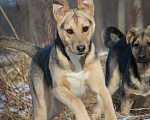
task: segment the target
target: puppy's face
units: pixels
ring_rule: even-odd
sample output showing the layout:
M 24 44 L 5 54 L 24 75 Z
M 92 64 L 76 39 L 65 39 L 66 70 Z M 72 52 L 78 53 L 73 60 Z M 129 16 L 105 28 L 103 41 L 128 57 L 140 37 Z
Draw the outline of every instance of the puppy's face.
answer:
M 94 33 L 95 29 L 95 24 L 93 16 L 94 16 L 94 5 L 92 0 L 78 0 L 78 9 L 80 10 L 69 10 L 69 7 L 63 9 L 65 9 L 66 9 L 63 17 L 61 18 L 57 16 L 58 12 L 55 14 L 58 10 L 57 8 L 53 11 L 55 18 L 57 22 L 57 26 L 59 35 L 64 45 L 67 52 L 72 53 L 78 55 L 83 55 L 87 53 L 89 51 L 90 47 L 91 39 Z M 65 6 L 69 6 L 67 5 L 62 5 Z M 62 9 L 64 8 L 60 8 Z
M 149 28 L 142 30 L 141 31 L 137 29 L 135 32 L 134 30 L 129 32 L 133 34 L 134 32 L 134 36 L 130 37 L 130 41 L 131 45 L 132 53 L 139 64 L 140 63 L 145 63 L 150 62 L 150 30 Z M 127 37 L 129 34 L 128 32 L 128 34 Z

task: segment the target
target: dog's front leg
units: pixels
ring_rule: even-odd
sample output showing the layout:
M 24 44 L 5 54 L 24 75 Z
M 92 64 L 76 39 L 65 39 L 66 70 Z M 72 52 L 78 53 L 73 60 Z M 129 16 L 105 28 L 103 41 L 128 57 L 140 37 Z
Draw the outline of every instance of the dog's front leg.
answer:
M 61 85 L 53 89 L 54 94 L 57 99 L 68 107 L 75 115 L 76 120 L 90 120 L 90 119 L 84 105 L 83 104 L 81 100 L 73 95 L 65 86 Z
M 94 90 L 97 95 L 98 105 L 101 105 L 99 106 L 101 109 L 101 113 L 100 113 L 100 109 L 98 109 L 99 111 L 98 112 L 101 114 L 103 111 L 104 108 L 105 119 L 108 120 L 116 120 L 117 119 L 115 114 L 115 110 L 114 110 L 112 101 L 109 91 L 108 93 L 108 88 L 107 90 L 106 86 L 102 87 L 97 89 L 100 89 L 95 91 L 96 90 Z
M 87 82 L 89 87 L 90 87 L 92 91 L 94 91 L 97 95 L 98 104 L 101 105 L 101 108 L 105 107 L 104 108 L 104 111 L 106 120 L 115 120 L 117 119 L 115 114 L 115 110 L 114 110 L 111 96 L 105 84 L 105 80 L 103 72 L 101 65 L 99 61 L 96 62 L 89 66 L 91 68 L 87 68 L 90 69 L 90 74 Z M 103 106 L 102 104 L 104 104 L 104 106 Z M 98 110 L 100 110 L 99 108 Z M 103 103 L 102 102 L 103 100 Z
M 92 120 L 96 120 L 101 118 L 101 114 L 104 113 L 104 107 L 102 98 L 98 95 L 97 94 L 97 98 L 98 102 L 95 107 L 93 111 Z

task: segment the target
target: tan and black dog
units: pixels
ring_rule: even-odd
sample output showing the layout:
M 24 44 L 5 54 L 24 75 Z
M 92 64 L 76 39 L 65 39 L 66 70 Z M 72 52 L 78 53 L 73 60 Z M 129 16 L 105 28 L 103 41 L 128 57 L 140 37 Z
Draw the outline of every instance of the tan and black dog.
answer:
M 18 40 L 12 38 L 4 37 L 0 38 L 0 46 L 10 47 L 26 53 L 33 58 L 30 69 L 29 74 L 29 81 L 30 89 L 32 97 L 33 105 L 33 116 L 34 120 L 45 120 L 49 119 L 51 120 L 62 112 L 66 106 L 74 113 L 77 120 L 90 120 L 90 118 L 85 108 L 85 107 L 80 99 L 85 98 L 87 94 L 90 89 L 96 93 L 97 97 L 98 103 L 94 110 L 93 119 L 100 118 L 101 114 L 100 106 L 103 101 L 104 107 L 105 118 L 108 120 L 112 120 L 116 119 L 115 113 L 112 102 L 110 93 L 105 85 L 105 80 L 101 65 L 96 52 L 95 47 L 91 39 L 93 35 L 95 30 L 94 11 L 94 7 L 93 0 L 78 0 L 78 9 L 70 10 L 65 0 L 53 0 L 53 13 L 55 18 L 57 22 L 58 35 L 54 43 L 47 46 L 43 48 L 39 48 L 28 43 Z
M 106 85 L 108 88 L 112 96 L 115 93 L 119 86 L 120 80 L 122 83 L 122 96 L 121 105 L 122 113 L 128 115 L 130 112 L 131 107 L 136 108 L 142 107 L 142 106 L 146 100 L 146 99 L 150 94 L 150 25 L 149 27 L 143 30 L 139 30 L 138 28 L 131 28 L 126 37 L 116 28 L 112 27 L 108 27 L 103 30 L 102 38 L 105 45 L 107 47 L 110 49 L 106 65 Z M 111 33 L 112 33 L 116 35 L 121 39 L 117 42 L 113 42 L 111 38 Z

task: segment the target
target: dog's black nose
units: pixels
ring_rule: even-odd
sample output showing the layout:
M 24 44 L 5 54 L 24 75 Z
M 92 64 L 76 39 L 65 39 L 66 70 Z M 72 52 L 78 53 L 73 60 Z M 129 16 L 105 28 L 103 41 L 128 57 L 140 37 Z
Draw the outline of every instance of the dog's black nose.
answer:
M 75 48 L 80 52 L 84 52 L 85 48 L 85 45 L 80 45 Z
M 146 58 L 146 55 L 145 54 L 141 54 L 140 53 L 139 58 L 142 59 Z

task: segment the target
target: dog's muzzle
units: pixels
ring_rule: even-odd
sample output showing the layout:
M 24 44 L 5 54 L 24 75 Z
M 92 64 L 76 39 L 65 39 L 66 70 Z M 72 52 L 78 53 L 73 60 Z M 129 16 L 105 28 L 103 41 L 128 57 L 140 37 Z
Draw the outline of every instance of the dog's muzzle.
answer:
M 84 52 L 85 48 L 85 45 L 80 45 L 75 48 L 80 52 Z
M 145 63 L 150 62 L 150 59 L 148 58 L 147 58 L 146 54 L 142 54 L 144 53 L 140 54 L 137 56 L 137 62 L 140 63 Z
M 84 52 L 85 48 L 85 45 L 80 45 L 76 47 L 77 51 L 79 52 L 78 55 L 82 55 L 86 53 Z

